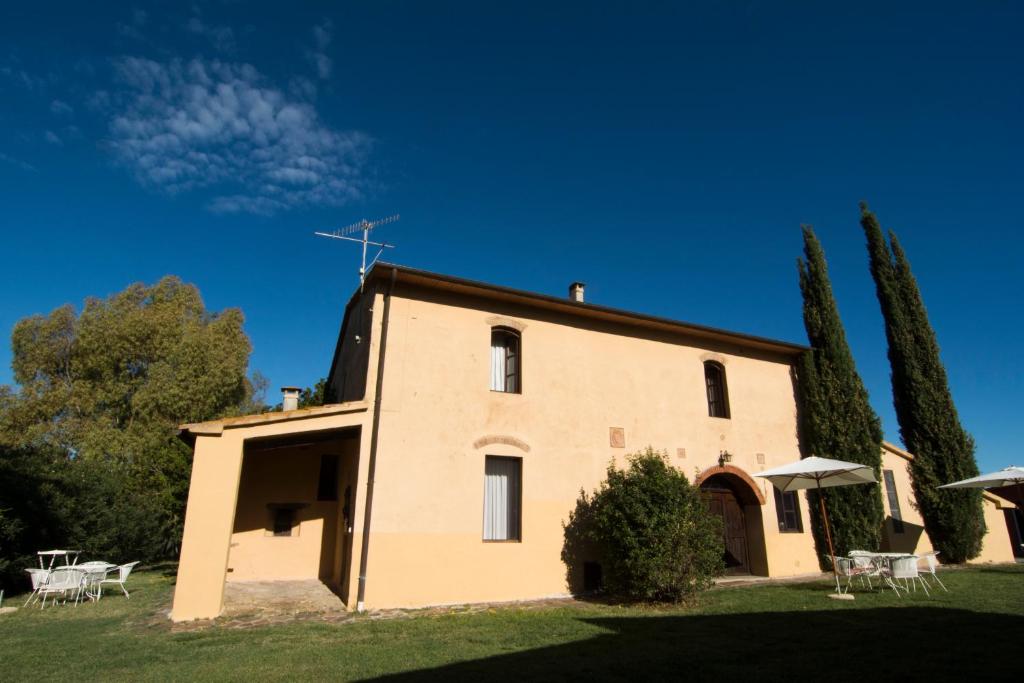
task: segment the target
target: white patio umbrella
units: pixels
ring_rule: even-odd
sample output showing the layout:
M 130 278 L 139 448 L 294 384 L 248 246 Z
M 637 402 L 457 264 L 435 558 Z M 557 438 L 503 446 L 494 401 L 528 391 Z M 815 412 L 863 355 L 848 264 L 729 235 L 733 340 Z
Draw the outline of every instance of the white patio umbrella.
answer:
M 1011 466 L 998 471 L 936 487 L 940 489 L 955 489 L 978 488 L 983 489 L 1016 486 L 1020 500 L 1024 503 L 1024 467 Z
M 782 492 L 787 492 L 805 489 L 817 489 L 819 493 L 819 500 L 837 588 L 837 597 L 842 595 L 829 521 L 823 496 L 819 489 L 832 487 L 876 482 L 873 470 L 869 465 L 812 456 L 795 462 L 755 474 L 755 476 L 767 479 Z

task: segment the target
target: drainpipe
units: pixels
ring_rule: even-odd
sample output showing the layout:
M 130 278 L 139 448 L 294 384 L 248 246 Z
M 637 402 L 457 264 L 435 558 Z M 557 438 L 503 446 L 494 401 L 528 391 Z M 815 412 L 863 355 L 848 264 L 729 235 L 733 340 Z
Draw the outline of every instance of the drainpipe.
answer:
M 374 407 L 368 468 L 366 497 L 357 596 L 357 612 L 363 612 L 365 608 L 364 602 L 367 577 L 367 568 L 376 461 L 378 448 L 383 381 L 391 297 L 397 274 L 396 270 L 392 268 L 389 284 L 385 296 L 375 389 Z

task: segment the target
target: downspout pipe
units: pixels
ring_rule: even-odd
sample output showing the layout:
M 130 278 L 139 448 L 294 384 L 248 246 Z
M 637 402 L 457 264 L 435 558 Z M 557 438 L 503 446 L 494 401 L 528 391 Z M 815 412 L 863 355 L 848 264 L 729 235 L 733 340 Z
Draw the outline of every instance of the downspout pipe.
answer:
M 398 271 L 392 267 L 388 288 L 385 295 L 375 388 L 374 406 L 369 456 L 364 521 L 361 543 L 361 552 L 357 596 L 357 612 L 365 611 L 365 596 L 367 577 L 368 556 L 371 524 L 376 462 L 378 449 L 384 371 L 389 322 L 391 298 Z

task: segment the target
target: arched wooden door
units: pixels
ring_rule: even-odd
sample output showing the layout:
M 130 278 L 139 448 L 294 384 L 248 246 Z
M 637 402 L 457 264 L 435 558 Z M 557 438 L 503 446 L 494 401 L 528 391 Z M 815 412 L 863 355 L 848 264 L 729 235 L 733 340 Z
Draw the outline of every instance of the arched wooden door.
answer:
M 746 526 L 744 511 L 742 506 L 732 491 L 726 488 L 708 487 L 703 490 L 711 512 L 722 518 L 723 539 L 725 548 L 724 558 L 727 574 L 746 574 L 750 572 L 748 560 Z

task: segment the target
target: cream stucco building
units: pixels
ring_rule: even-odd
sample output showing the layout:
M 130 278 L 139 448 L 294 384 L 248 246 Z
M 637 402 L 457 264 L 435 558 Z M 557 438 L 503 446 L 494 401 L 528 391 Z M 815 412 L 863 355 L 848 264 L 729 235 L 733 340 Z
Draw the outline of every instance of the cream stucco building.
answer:
M 562 563 L 563 527 L 581 489 L 597 486 L 608 464 L 649 445 L 668 452 L 671 462 L 705 489 L 713 511 L 724 516 L 729 571 L 781 577 L 818 571 L 803 493 L 780 496 L 754 473 L 799 457 L 792 367 L 803 346 L 593 305 L 583 301 L 583 286 L 575 282 L 568 298 L 550 297 L 387 264 L 377 264 L 348 304 L 329 376 L 328 405 L 183 426 L 182 437 L 194 444 L 194 460 L 172 619 L 215 618 L 222 610 L 225 581 L 321 579 L 351 608 L 406 607 L 564 595 L 594 576 Z M 885 446 L 887 543 L 898 549 L 926 548 L 905 468 L 911 454 Z M 981 561 L 1009 561 L 1013 558 L 996 498 L 985 498 L 990 533 Z

